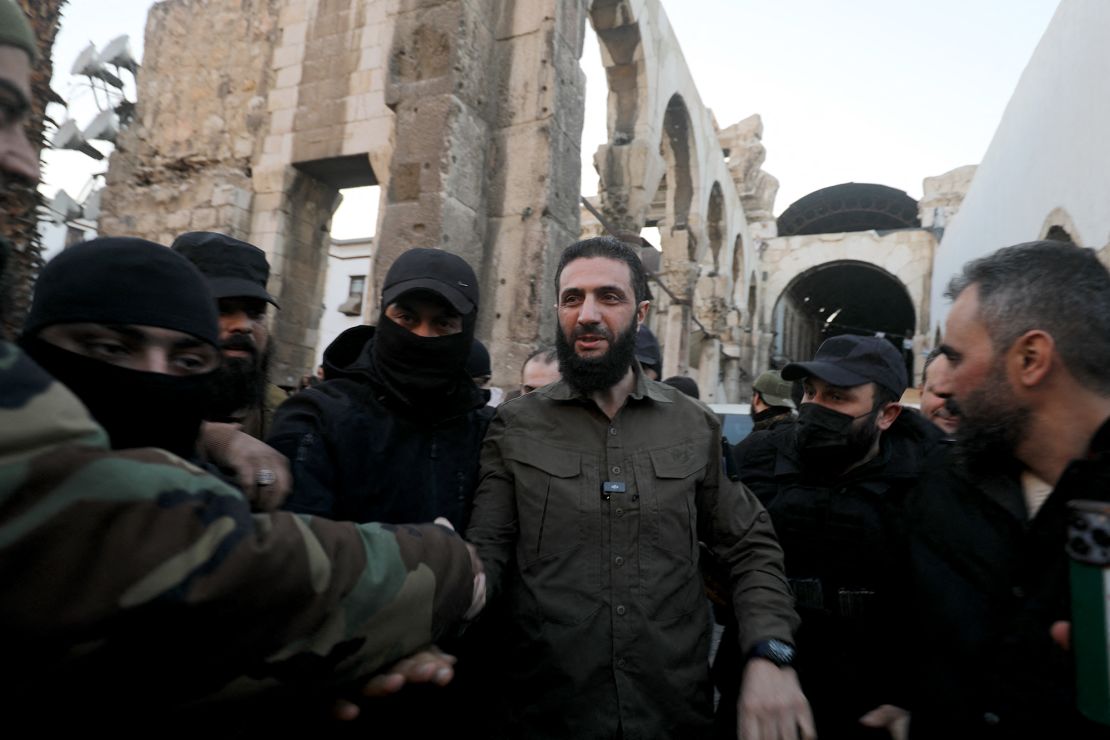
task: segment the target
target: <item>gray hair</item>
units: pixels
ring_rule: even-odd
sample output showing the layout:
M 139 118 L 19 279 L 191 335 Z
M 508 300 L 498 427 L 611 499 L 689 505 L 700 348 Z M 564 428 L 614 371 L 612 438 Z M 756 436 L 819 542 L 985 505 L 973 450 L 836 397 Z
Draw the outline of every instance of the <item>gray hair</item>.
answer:
M 1110 272 L 1090 249 L 1053 241 L 1035 241 L 1011 246 L 965 264 L 962 273 L 951 280 L 945 295 L 953 300 L 972 285 L 977 286 L 979 303 L 978 318 L 985 325 L 996 351 L 1003 351 L 1027 331 L 1041 330 L 1052 336 L 1063 363 L 1080 384 L 1103 395 L 1110 395 Z

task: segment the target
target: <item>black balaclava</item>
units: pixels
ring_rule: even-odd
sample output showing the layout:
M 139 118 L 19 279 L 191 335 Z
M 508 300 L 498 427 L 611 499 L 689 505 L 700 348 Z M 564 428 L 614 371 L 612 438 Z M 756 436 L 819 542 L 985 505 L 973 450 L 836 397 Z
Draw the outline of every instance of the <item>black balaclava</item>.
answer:
M 473 337 L 476 317 L 474 313 L 463 317 L 463 327 L 460 333 L 444 336 L 424 337 L 411 332 L 388 318 L 382 310 L 374 337 L 373 352 L 374 366 L 380 378 L 393 394 L 413 409 L 440 416 L 472 407 L 477 389 L 465 368 Z
M 153 326 L 184 332 L 216 347 L 218 339 L 218 321 L 214 300 L 202 275 L 185 259 L 159 244 L 131 238 L 102 238 L 69 247 L 45 266 L 35 286 L 35 293 L 20 344 L 37 363 L 74 392 L 108 433 L 114 449 L 137 447 L 161 447 L 184 457 L 193 457 L 200 425 L 208 409 L 209 389 L 214 373 L 189 376 L 177 376 L 128 369 L 56 347 L 37 336 L 47 326 L 70 323 Z
M 479 297 L 477 278 L 471 267 L 459 256 L 442 250 L 415 248 L 402 253 L 389 269 L 383 282 L 381 310 L 372 346 L 373 367 L 378 379 L 404 406 L 424 416 L 446 418 L 483 405 L 484 397 L 465 370 L 474 336 Z M 449 305 L 462 316 L 462 331 L 457 334 L 424 338 L 409 331 L 386 316 L 386 308 L 406 296 L 419 293 Z

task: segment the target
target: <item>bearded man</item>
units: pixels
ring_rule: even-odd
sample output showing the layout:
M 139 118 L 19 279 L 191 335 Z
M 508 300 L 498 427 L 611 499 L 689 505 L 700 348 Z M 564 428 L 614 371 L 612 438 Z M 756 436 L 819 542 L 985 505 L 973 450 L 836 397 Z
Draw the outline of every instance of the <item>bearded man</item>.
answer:
M 734 671 L 745 678 L 738 710 L 747 738 L 813 737 L 809 710 L 789 662 L 796 620 L 782 567 L 782 555 L 765 511 L 746 488 L 723 473 L 720 423 L 708 409 L 669 386 L 647 379 L 635 357 L 637 332 L 650 306 L 645 272 L 636 252 L 618 240 L 605 237 L 581 241 L 563 252 L 556 275 L 560 380 L 499 407 L 482 448 L 481 479 L 468 536 L 482 557 L 492 591 L 510 614 L 502 640 L 509 655 L 509 676 L 499 688 L 513 708 L 508 735 L 535 738 L 680 738 L 704 736 L 712 721 L 712 693 L 708 675 L 709 628 L 707 603 L 698 569 L 699 539 L 724 567 L 728 597 L 740 627 Z
M 269 382 L 268 374 L 273 348 L 266 320 L 268 304 L 279 307 L 277 301 L 266 289 L 270 268 L 264 252 L 255 246 L 223 234 L 211 232 L 188 232 L 176 238 L 171 248 L 190 260 L 206 278 L 218 308 L 222 362 L 212 386 L 209 421 L 238 423 L 245 433 L 260 439 L 267 433 L 275 410 L 289 394 Z
M 902 703 L 900 670 L 892 650 L 872 647 L 891 644 L 894 613 L 900 608 L 897 558 L 902 550 L 898 530 L 901 505 L 926 465 L 935 464 L 930 456 L 944 454 L 939 431 L 918 414 L 903 413 L 899 401 L 908 384 L 904 358 L 886 338 L 839 335 L 824 341 L 812 361 L 787 364 L 782 371 L 784 381 L 802 381 L 805 391 L 796 422 L 751 435 L 733 449 L 740 476 L 766 506 L 784 549 L 786 569 L 803 623 L 798 635 L 798 674 L 813 707 L 819 737 L 880 738 L 884 732 L 859 721 L 877 707 Z M 725 675 L 721 683 L 722 696 L 733 690 Z
M 954 299 L 941 348 L 950 365 L 948 386 L 961 408 L 954 465 L 930 475 L 907 509 L 912 560 L 912 629 L 918 653 L 911 657 L 917 669 L 911 728 L 914 738 L 1106 738 L 1108 729 L 1082 717 L 1075 708 L 1076 688 L 1071 657 L 1049 637 L 1050 626 L 1070 616 L 1066 545 L 1069 502 L 1076 499 L 1110 500 L 1110 274 L 1091 249 L 1048 241 L 1018 244 L 967 264 L 949 286 L 948 296 Z

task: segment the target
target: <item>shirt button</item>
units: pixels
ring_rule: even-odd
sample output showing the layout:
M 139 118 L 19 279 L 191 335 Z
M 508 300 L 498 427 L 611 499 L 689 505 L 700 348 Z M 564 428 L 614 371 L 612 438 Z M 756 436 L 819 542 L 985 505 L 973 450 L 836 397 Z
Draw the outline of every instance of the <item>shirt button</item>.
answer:
M 626 611 L 626 607 L 622 605 L 618 605 L 616 608 L 616 613 L 620 616 L 621 616 L 625 615 Z
M 609 434 L 614 436 L 618 433 L 615 427 L 610 427 L 609 430 Z
M 611 472 L 615 475 L 619 475 L 621 473 L 621 469 L 619 466 L 615 466 L 611 468 Z
M 623 565 L 624 563 L 624 558 L 621 556 L 615 556 L 614 561 L 615 565 L 619 567 Z
M 616 663 L 617 667 L 622 669 L 626 667 L 626 662 L 624 658 L 618 658 L 617 662 Z
M 622 517 L 624 512 L 622 508 L 617 508 L 615 511 L 615 515 L 618 517 Z

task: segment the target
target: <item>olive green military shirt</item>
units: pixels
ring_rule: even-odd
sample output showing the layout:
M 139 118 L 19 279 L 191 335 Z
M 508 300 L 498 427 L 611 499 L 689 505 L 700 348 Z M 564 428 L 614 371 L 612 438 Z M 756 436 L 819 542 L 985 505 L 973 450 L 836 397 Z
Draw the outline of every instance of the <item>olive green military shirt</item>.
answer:
M 706 407 L 664 384 L 645 379 L 637 369 L 635 390 L 612 421 L 595 404 L 562 381 L 500 406 L 483 445 L 479 488 L 467 537 L 477 547 L 486 569 L 492 599 L 504 599 L 512 623 L 506 636 L 511 676 L 500 689 L 508 692 L 517 730 L 529 738 L 616 737 L 619 729 L 624 738 L 684 737 L 697 734 L 711 723 L 712 695 L 708 677 L 709 616 L 698 564 L 700 540 L 727 569 L 743 654 L 759 639 L 791 639 L 797 620 L 783 570 L 782 555 L 766 512 L 746 487 L 723 474 L 720 422 Z

